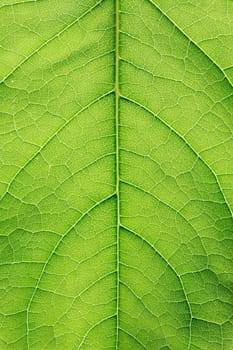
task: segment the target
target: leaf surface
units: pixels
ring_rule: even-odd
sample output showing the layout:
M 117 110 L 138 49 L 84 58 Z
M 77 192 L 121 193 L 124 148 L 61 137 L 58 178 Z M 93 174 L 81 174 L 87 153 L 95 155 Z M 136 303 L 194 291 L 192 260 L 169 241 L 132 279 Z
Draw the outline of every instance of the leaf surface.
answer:
M 229 1 L 201 1 L 119 0 L 71 0 L 5 1 L 0 3 L 0 111 L 0 229 L 1 288 L 0 311 L 0 350 L 106 349 L 191 350 L 229 350 L 233 348 L 233 229 L 232 217 L 233 203 L 233 145 L 232 136 L 233 126 L 232 69 L 233 55 L 232 34 L 233 3 Z

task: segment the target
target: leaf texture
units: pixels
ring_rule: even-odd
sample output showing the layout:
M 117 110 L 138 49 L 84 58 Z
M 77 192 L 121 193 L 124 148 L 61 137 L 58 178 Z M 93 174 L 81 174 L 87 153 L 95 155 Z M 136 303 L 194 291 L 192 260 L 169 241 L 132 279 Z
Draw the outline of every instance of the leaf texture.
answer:
M 1 254 L 0 345 L 1 350 L 145 349 L 152 350 L 231 350 L 233 346 L 233 225 L 232 221 L 233 199 L 233 140 L 233 100 L 232 93 L 233 71 L 233 2 L 226 0 L 204 1 L 138 0 L 66 0 L 5 0 L 0 2 L 0 112 L 0 250 Z

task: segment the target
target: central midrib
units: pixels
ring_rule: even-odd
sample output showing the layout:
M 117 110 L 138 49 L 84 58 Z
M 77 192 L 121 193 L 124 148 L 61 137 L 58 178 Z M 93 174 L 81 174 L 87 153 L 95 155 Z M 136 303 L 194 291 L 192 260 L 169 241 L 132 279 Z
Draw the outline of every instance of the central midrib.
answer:
M 116 142 L 115 140 L 116 148 L 116 187 L 117 209 L 117 216 L 116 239 L 116 260 L 117 258 L 116 267 L 116 325 L 116 349 L 120 348 L 119 347 L 119 291 L 120 293 L 119 284 L 119 277 L 120 279 L 119 273 L 120 263 L 119 265 L 120 251 L 119 247 L 120 241 L 119 237 L 120 229 L 120 204 L 119 181 L 119 99 L 120 95 L 119 90 L 119 9 L 119 0 L 115 0 L 115 126 Z

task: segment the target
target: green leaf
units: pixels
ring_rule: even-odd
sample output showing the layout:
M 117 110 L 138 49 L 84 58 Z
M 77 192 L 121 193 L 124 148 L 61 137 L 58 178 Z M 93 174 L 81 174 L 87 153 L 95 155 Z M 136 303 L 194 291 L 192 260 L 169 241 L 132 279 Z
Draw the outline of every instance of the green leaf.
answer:
M 3 0 L 0 5 L 0 151 L 0 287 L 0 350 L 72 350 L 76 349 L 169 350 L 229 350 L 233 348 L 233 225 L 232 220 L 233 198 L 233 140 L 233 90 L 233 1 L 114 0 Z

